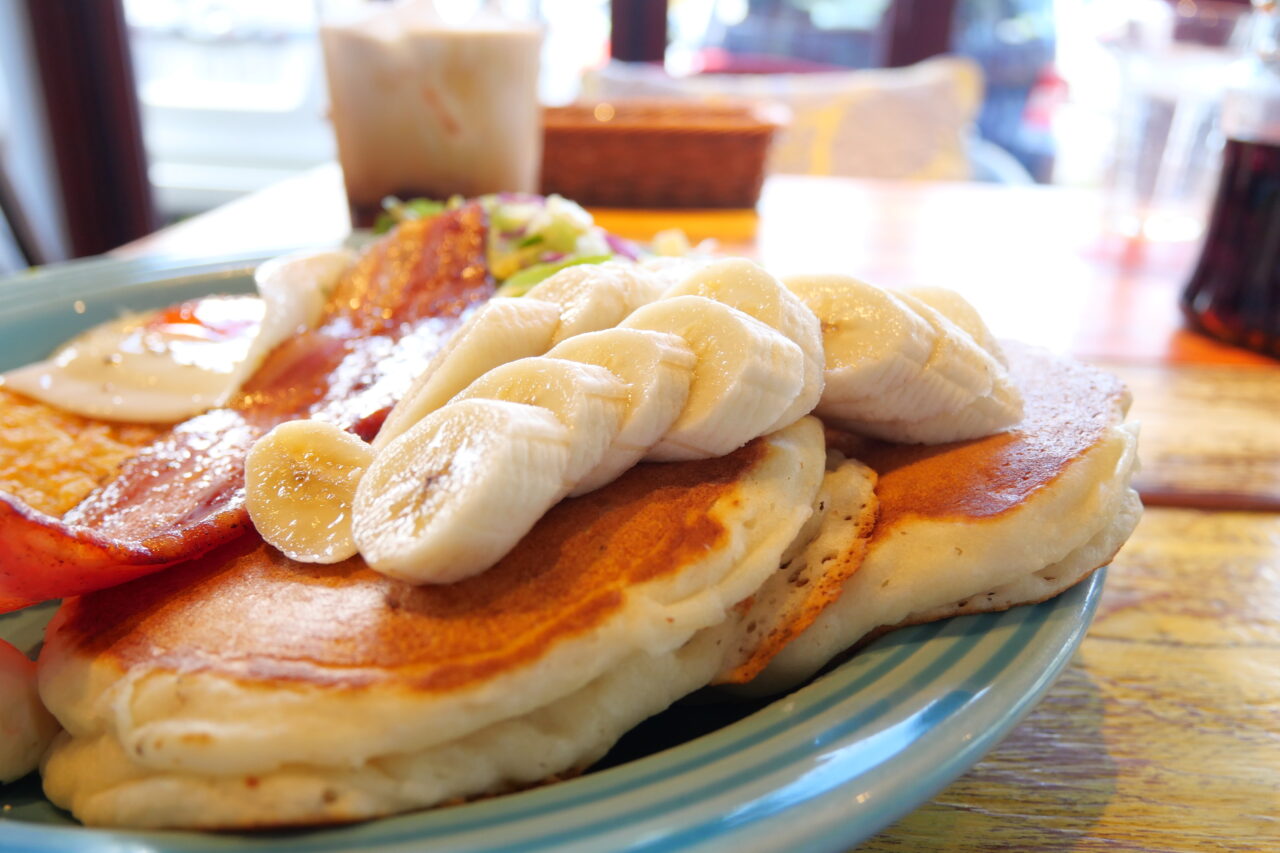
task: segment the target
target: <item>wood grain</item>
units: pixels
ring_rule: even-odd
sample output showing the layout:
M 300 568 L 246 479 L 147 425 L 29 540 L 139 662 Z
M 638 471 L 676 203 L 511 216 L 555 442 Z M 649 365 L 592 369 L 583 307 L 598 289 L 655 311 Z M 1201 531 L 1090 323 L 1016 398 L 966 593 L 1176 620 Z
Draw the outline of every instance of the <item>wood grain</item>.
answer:
M 1129 418 L 1142 424 L 1140 447 L 1142 468 L 1135 481 L 1148 505 L 1280 511 L 1280 370 L 1274 367 L 1170 365 L 1166 366 L 1109 365 L 1103 365 L 1119 375 L 1131 389 L 1134 401 Z
M 1095 622 L 1071 665 L 1043 702 L 989 756 L 926 805 L 858 848 L 867 851 L 959 851 L 1280 850 L 1280 516 L 1261 514 L 1152 509 L 1112 565 Z

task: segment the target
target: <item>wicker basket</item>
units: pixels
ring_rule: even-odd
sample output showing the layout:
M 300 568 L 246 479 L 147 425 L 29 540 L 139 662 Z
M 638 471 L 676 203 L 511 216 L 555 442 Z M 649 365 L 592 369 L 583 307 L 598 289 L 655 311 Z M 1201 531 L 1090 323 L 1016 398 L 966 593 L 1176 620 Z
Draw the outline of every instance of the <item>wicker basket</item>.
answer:
M 779 116 L 767 107 L 739 105 L 711 105 L 677 101 L 627 101 L 546 109 L 544 113 L 545 131 L 541 184 L 543 193 L 558 193 L 582 204 L 609 207 L 698 208 L 751 208 L 758 200 L 764 177 L 766 155 L 773 134 L 780 125 Z

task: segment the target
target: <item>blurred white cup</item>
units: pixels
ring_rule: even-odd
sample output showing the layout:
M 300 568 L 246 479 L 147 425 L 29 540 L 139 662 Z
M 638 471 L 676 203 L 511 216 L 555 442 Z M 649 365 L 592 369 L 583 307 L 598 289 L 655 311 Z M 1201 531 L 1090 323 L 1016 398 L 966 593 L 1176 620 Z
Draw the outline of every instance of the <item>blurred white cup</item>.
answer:
M 330 0 L 321 4 L 321 36 L 330 100 L 330 112 L 353 221 L 358 225 L 370 225 L 386 196 L 444 198 L 504 191 L 533 192 L 538 188 L 542 132 L 537 90 L 542 33 L 539 26 L 481 10 L 458 16 L 459 3 L 406 0 L 391 3 Z

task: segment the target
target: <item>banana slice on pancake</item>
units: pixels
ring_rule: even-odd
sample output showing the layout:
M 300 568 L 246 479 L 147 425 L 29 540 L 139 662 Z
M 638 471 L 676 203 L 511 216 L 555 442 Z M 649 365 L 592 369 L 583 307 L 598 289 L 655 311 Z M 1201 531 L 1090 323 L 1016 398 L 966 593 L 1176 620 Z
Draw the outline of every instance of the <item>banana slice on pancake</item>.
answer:
M 374 457 L 373 448 L 359 437 L 328 422 L 306 419 L 281 423 L 256 442 L 247 455 L 245 465 L 245 503 L 252 522 L 264 539 L 291 558 L 303 562 L 328 564 L 354 557 L 356 546 L 352 534 L 352 506 L 357 486 Z
M 1129 536 L 1141 515 L 1141 503 L 1130 482 L 1137 468 L 1137 429 L 1124 421 L 1130 398 L 1118 379 L 1095 369 L 1024 345 L 1008 345 L 1012 376 L 1026 399 L 1026 417 L 1011 431 L 941 448 L 871 442 L 850 436 L 843 449 L 878 471 L 879 515 L 861 566 L 844 584 L 843 593 L 801 634 L 787 645 L 745 690 L 766 694 L 793 686 L 860 641 L 895 627 L 963 613 L 985 612 L 1043 600 L 1066 589 L 1109 560 Z
M 928 381 L 909 382 L 896 393 L 891 392 L 880 399 L 880 405 L 890 400 L 890 411 L 913 411 L 908 416 L 883 418 L 874 415 L 883 409 L 862 406 L 853 417 L 842 416 L 837 408 L 830 419 L 837 425 L 867 435 L 902 443 L 942 443 L 983 437 L 1015 425 L 1023 416 L 1023 401 L 1003 362 L 977 344 L 973 337 L 929 305 L 903 292 L 898 298 L 932 325 L 938 337 L 938 344 L 919 377 Z M 902 404 L 902 398 L 913 398 L 914 404 Z M 923 392 L 929 396 L 924 402 L 919 395 Z
M 377 450 L 383 448 L 428 414 L 439 408 L 490 369 L 520 358 L 542 355 L 551 345 L 560 323 L 560 305 L 527 297 L 494 297 L 477 309 L 450 338 L 392 409 L 372 443 Z
M 1007 367 L 1008 361 L 998 341 L 973 305 L 957 292 L 944 287 L 912 287 L 902 289 L 900 293 L 910 296 L 916 300 L 930 306 L 971 336 L 978 345 Z
M 916 382 L 945 390 L 920 401 L 915 409 L 907 410 L 906 414 L 918 418 L 955 411 L 972 400 L 989 393 L 997 377 L 1005 372 L 1003 367 L 967 333 L 934 308 L 906 293 L 900 293 L 896 296 L 911 310 L 926 320 L 935 332 L 935 347 Z
M 1006 374 L 997 377 L 989 394 L 977 398 L 959 410 L 916 420 L 866 421 L 845 422 L 844 426 L 861 434 L 892 442 L 916 444 L 937 444 L 978 438 L 990 435 L 1017 424 L 1023 416 L 1023 400 L 1012 380 Z
M 1023 412 L 1022 398 L 1008 373 L 998 372 L 989 394 L 976 399 L 955 413 L 884 424 L 862 423 L 859 428 L 862 433 L 892 441 L 929 444 L 980 437 L 993 433 L 1017 423 Z M 942 287 L 914 287 L 901 291 L 910 305 L 924 304 L 933 309 L 962 330 L 1007 370 L 1008 360 L 1001 346 L 976 309 L 957 292 Z
M 524 298 L 536 299 L 556 304 L 560 309 L 560 321 L 553 338 L 553 345 L 579 334 L 615 327 L 631 310 L 637 301 L 634 277 L 623 273 L 619 265 L 602 265 L 584 264 L 569 267 L 558 272 L 531 288 Z
M 621 429 L 628 410 L 628 385 L 609 370 L 598 365 L 547 357 L 532 357 L 507 363 L 489 371 L 466 388 L 449 405 L 468 399 L 494 399 L 537 406 L 548 410 L 566 426 L 570 440 L 570 461 L 564 472 L 563 495 L 570 492 L 599 465 Z
M 635 311 L 620 325 L 624 328 L 653 330 L 675 334 L 684 339 L 698 358 L 686 407 L 662 440 L 649 451 L 646 458 L 657 461 L 687 460 L 725 455 L 765 432 L 804 390 L 804 355 L 800 347 L 779 332 L 739 310 L 696 294 L 665 298 Z
M 973 336 L 929 304 L 907 293 L 894 294 L 845 276 L 803 276 L 787 279 L 787 285 L 817 314 L 823 325 L 826 356 L 826 387 L 815 411 L 829 422 L 849 430 L 904 443 L 940 443 L 984 436 L 1017 423 L 1022 414 L 1021 398 L 1009 379 L 997 345 L 995 354 L 980 346 Z M 962 299 L 935 295 L 931 296 L 981 333 L 986 328 Z
M 613 261 L 598 265 L 622 278 L 629 313 L 643 306 L 658 300 L 674 281 L 673 277 L 679 274 L 674 267 L 655 265 L 650 262 L 630 262 Z
M 806 275 L 786 278 L 784 284 L 803 301 L 819 319 L 823 336 L 825 367 L 825 387 L 815 411 L 822 417 L 831 406 L 876 398 L 915 380 L 923 370 L 936 344 L 936 333 L 927 321 L 913 312 L 886 290 L 845 275 Z
M 388 576 L 413 583 L 451 583 L 481 572 L 502 558 L 566 491 L 566 475 L 574 455 L 571 429 L 544 407 L 493 399 L 459 399 L 425 417 L 378 454 L 359 483 L 353 502 L 353 537 L 367 565 Z
M 586 498 L 560 502 L 493 569 L 451 585 L 410 586 L 369 570 L 359 560 L 324 568 L 300 566 L 266 546 L 243 541 L 134 585 L 68 600 L 51 623 L 40 661 L 42 693 L 69 731 L 48 752 L 44 782 L 50 798 L 90 825 L 169 826 L 231 829 L 351 821 L 524 787 L 584 768 L 635 723 L 712 679 L 739 632 L 738 609 L 769 578 L 808 517 L 824 476 L 823 428 L 808 417 L 725 457 L 673 465 L 642 465 Z M 395 442 L 411 441 L 447 413 L 464 406 L 519 407 L 523 404 L 468 399 L 435 412 Z M 492 524 L 512 521 L 491 503 Z M 514 488 L 509 467 L 502 469 L 504 494 Z
M 932 347 L 928 357 L 915 372 L 893 387 L 883 387 L 873 394 L 856 397 L 844 396 L 824 399 L 823 412 L 842 422 L 912 420 L 955 412 L 974 400 L 990 392 L 996 376 L 1003 368 L 964 332 L 923 303 L 911 304 L 909 296 L 899 294 L 892 297 L 902 306 L 901 310 L 910 312 L 923 319 L 930 329 Z
M 821 327 L 813 311 L 778 280 L 753 261 L 738 258 L 719 261 L 702 266 L 665 292 L 664 297 L 687 295 L 703 296 L 738 309 L 780 332 L 799 346 L 804 356 L 802 390 L 764 431 L 768 432 L 780 428 L 811 412 L 821 397 L 824 384 L 823 373 L 825 360 Z
M 622 424 L 599 463 L 574 486 L 570 496 L 584 494 L 612 481 L 635 465 L 666 433 L 685 408 L 689 395 L 696 358 L 684 339 L 672 334 L 641 329 L 610 329 L 576 336 L 553 347 L 546 357 L 598 365 L 623 380 L 627 387 L 626 413 Z

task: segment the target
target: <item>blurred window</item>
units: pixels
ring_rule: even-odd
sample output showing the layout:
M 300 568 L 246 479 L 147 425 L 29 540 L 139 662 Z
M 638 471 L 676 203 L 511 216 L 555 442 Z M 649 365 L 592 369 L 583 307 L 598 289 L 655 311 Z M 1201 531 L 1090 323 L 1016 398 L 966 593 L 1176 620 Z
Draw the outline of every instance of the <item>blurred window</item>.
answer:
M 150 176 L 162 214 L 170 218 L 206 209 L 331 159 L 334 155 L 332 136 L 324 117 L 324 96 L 314 2 L 304 0 L 125 0 Z
M 666 55 L 666 68 L 671 74 L 801 72 L 879 67 L 891 58 L 894 38 L 907 47 L 934 39 L 940 23 L 929 15 L 931 3 L 896 0 L 671 0 L 669 8 L 670 45 Z M 985 97 L 977 122 L 977 134 L 1012 155 L 1038 180 L 1047 180 L 1053 171 L 1054 145 L 1051 126 L 1053 107 L 1062 89 L 1054 68 L 1056 29 L 1054 0 L 956 0 L 948 37 L 938 43 L 950 43 L 951 52 L 972 58 L 981 66 L 985 80 Z
M 701 72 L 754 73 L 872 67 L 878 63 L 880 54 L 880 27 L 891 0 L 671 0 L 669 7 L 670 43 L 666 58 L 667 69 L 676 74 Z

